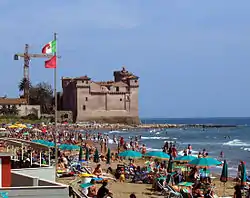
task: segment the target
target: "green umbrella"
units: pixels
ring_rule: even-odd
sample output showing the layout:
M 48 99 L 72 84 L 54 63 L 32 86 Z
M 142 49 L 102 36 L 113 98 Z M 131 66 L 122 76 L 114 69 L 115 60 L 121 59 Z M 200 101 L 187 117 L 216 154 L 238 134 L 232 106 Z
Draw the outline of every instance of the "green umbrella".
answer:
M 242 162 L 241 178 L 241 185 L 244 186 L 246 185 L 246 181 L 247 177 L 246 172 L 246 166 L 244 162 Z
M 143 155 L 139 152 L 130 150 L 125 151 L 120 153 L 119 154 L 120 157 L 129 158 L 141 158 L 142 156 Z
M 191 165 L 200 166 L 202 167 L 215 166 L 223 164 L 219 161 L 213 158 L 199 158 L 195 159 L 189 162 L 188 164 Z
M 177 185 L 179 186 L 184 186 L 189 187 L 195 184 L 191 182 L 182 182 Z
M 223 189 L 224 193 L 223 193 L 225 197 L 225 191 L 226 187 L 225 184 L 228 180 L 228 165 L 225 159 L 224 161 L 222 171 L 220 179 L 220 181 L 224 183 L 224 191 Z
M 110 164 L 111 155 L 110 150 L 110 148 L 108 148 L 107 156 L 107 160 L 106 163 L 109 164 Z
M 85 184 L 80 184 L 80 187 L 83 188 L 90 188 L 88 187 L 95 185 L 91 183 L 83 183 Z
M 89 161 L 89 150 L 90 149 L 86 148 L 85 155 L 85 160 L 88 161 Z
M 99 156 L 98 149 L 96 149 L 95 152 L 94 157 L 94 161 L 95 163 L 99 163 L 100 159 L 99 161 Z
M 185 162 L 191 161 L 195 159 L 196 159 L 198 158 L 190 155 L 186 155 L 188 156 L 179 156 L 175 158 L 175 161 L 187 161 Z
M 173 171 L 173 160 L 171 155 L 170 154 L 170 158 L 168 162 L 167 172 L 170 173 L 174 172 Z
M 82 157 L 83 153 L 82 147 L 80 147 L 79 156 L 79 161 L 82 161 Z
M 169 155 L 161 151 L 151 151 L 147 153 L 146 152 L 145 156 L 156 157 L 154 158 L 164 159 L 168 159 L 171 157 Z
M 221 182 L 227 182 L 228 180 L 228 165 L 225 159 L 224 161 L 222 171 L 220 179 Z

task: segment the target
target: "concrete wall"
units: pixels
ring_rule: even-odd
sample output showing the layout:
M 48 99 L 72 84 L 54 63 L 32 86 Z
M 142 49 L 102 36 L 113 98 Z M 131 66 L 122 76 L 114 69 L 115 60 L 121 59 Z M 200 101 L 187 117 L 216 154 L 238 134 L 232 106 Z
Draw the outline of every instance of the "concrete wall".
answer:
M 55 168 L 53 167 L 43 167 L 39 168 L 30 168 L 16 169 L 12 169 L 12 173 L 16 173 L 23 174 L 33 177 L 38 177 L 38 178 L 50 181 L 55 182 Z
M 10 188 L 0 188 L 0 192 L 7 192 L 8 194 L 8 198 L 16 197 L 29 198 L 69 198 L 68 193 L 68 187 L 66 186 L 43 187 L 43 186 L 41 187 L 28 187 Z
M 41 116 L 41 114 L 40 105 L 17 105 L 17 109 L 19 110 L 19 116 L 26 116 L 30 114 L 34 114 L 38 116 L 39 119 Z
M 41 178 L 36 177 L 28 176 L 24 174 L 19 172 L 12 172 L 12 187 L 0 188 L 0 192 L 2 193 L 6 192 L 8 193 L 8 197 L 21 197 L 26 198 L 31 197 L 42 198 L 46 197 L 51 198 L 68 198 L 68 186 L 53 182 L 41 179 Z

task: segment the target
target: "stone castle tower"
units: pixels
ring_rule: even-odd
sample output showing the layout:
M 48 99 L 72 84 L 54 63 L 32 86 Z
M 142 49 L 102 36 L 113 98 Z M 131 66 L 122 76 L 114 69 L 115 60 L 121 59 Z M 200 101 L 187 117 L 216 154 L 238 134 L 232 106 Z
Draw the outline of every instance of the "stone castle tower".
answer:
M 77 122 L 84 121 L 91 121 L 104 122 L 115 123 L 119 122 L 132 123 L 136 124 L 139 123 L 138 106 L 138 97 L 139 79 L 140 78 L 129 72 L 123 67 L 121 71 L 114 71 L 114 81 L 108 81 L 94 82 L 87 76 L 78 77 L 74 78 L 63 77 L 62 80 L 63 96 L 62 100 L 63 106 L 63 110 L 68 111 L 72 111 L 73 115 L 73 119 Z

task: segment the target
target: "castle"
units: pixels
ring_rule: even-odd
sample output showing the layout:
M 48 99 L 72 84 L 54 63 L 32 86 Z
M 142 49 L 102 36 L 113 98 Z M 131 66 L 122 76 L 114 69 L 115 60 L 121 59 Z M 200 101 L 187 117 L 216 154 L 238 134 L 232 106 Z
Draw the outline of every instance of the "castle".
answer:
M 62 89 L 63 87 L 62 104 L 63 110 L 68 111 L 72 111 L 73 119 L 75 122 L 90 121 L 104 122 L 115 123 L 120 122 L 137 124 L 139 123 L 138 106 L 138 92 L 139 84 L 138 77 L 133 74 L 129 72 L 123 67 L 121 71 L 114 71 L 114 81 L 97 82 L 93 81 L 87 76 L 78 77 L 74 78 L 64 77 L 62 79 Z

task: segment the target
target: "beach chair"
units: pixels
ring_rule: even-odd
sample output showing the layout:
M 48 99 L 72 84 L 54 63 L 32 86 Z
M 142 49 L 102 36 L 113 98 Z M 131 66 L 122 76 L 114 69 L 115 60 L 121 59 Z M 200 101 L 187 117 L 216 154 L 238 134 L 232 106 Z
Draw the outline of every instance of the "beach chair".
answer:
M 174 190 L 170 185 L 167 185 L 163 188 L 166 189 L 170 192 L 170 197 L 173 198 L 171 197 L 179 198 L 183 198 L 182 194 Z
M 181 193 L 177 192 L 170 187 L 171 186 L 166 185 L 166 187 L 164 187 L 160 184 L 159 180 L 157 183 L 158 187 L 163 191 L 161 191 L 162 195 L 166 197 L 167 198 L 183 198 L 183 197 Z

